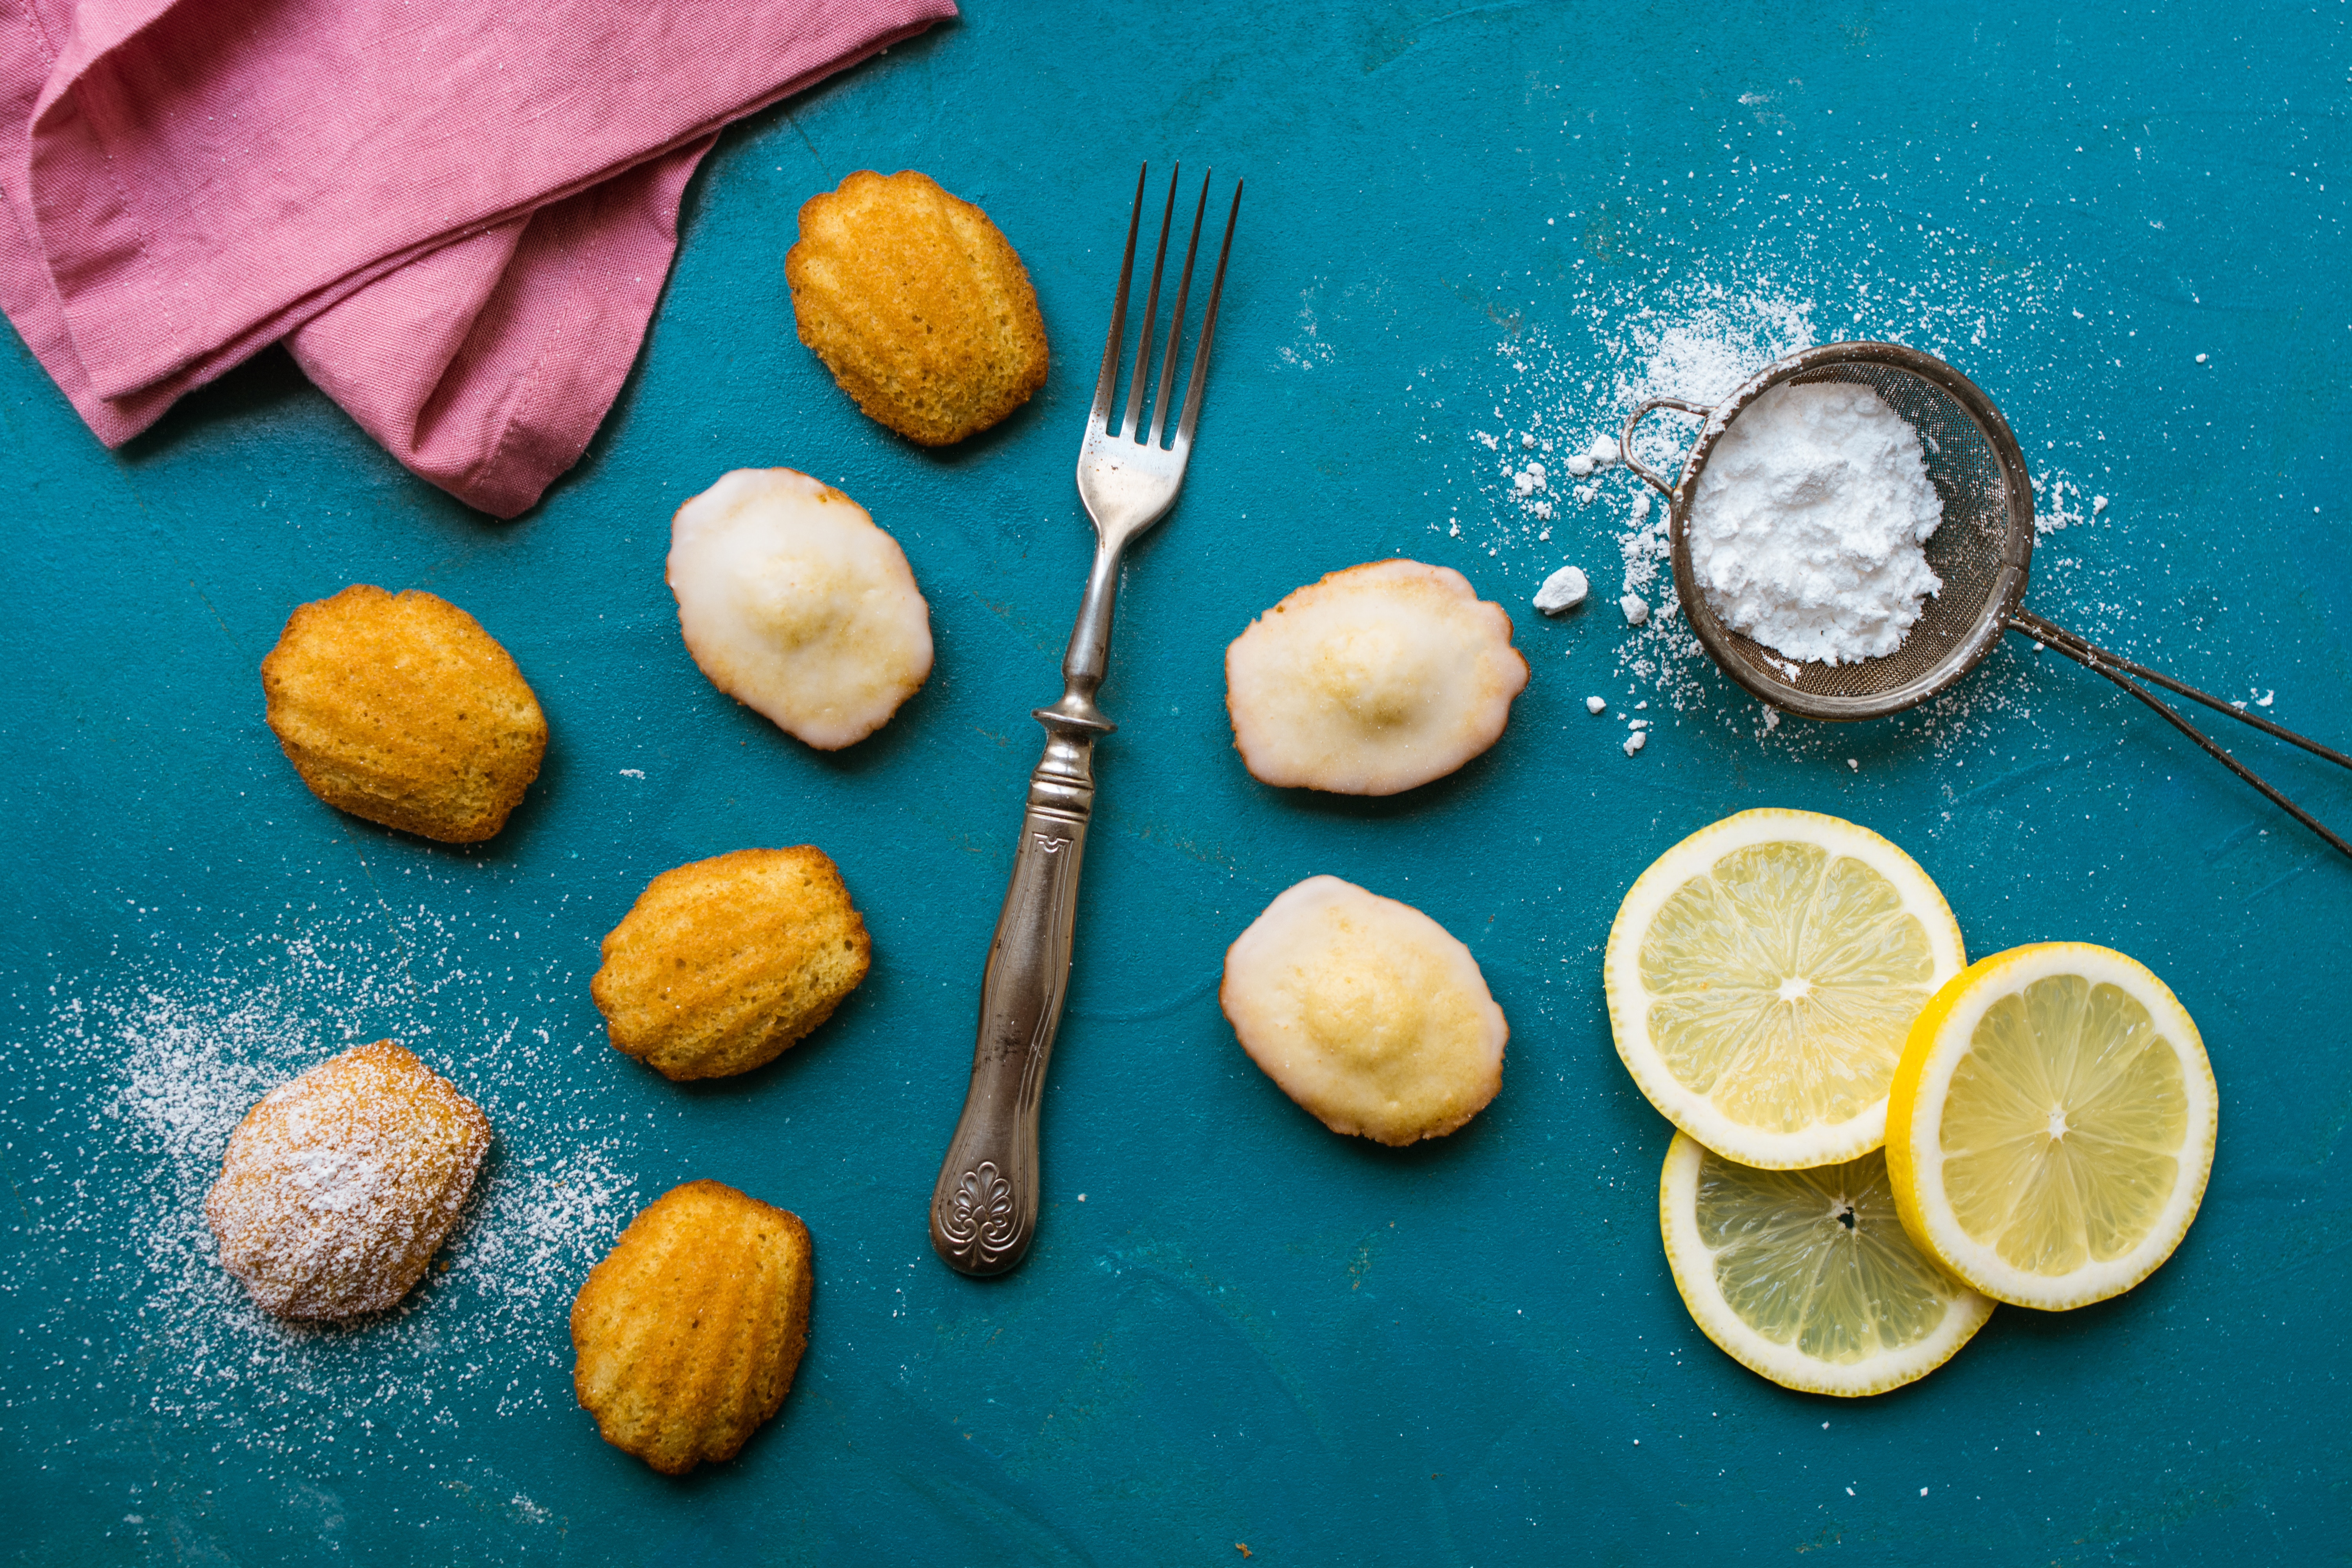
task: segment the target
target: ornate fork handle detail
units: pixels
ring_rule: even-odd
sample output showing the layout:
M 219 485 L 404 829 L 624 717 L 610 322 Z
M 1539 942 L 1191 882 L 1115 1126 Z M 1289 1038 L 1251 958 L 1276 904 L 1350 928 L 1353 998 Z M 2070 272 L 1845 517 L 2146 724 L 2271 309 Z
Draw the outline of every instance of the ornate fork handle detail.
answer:
M 1001 1273 L 1019 1264 L 1034 1235 L 1039 1192 L 1038 1131 L 1040 1101 L 1069 972 L 1076 896 L 1093 794 L 1091 758 L 1094 738 L 1110 729 L 1076 680 L 1061 705 L 1036 713 L 1050 733 L 1044 757 L 1032 775 L 1022 834 L 983 979 L 979 1026 L 968 1097 L 934 1188 L 930 1226 L 933 1247 L 950 1266 L 973 1276 Z M 1064 709 L 1084 709 L 1088 717 L 1075 717 Z
M 1003 1180 L 993 1162 L 984 1161 L 963 1175 L 950 1201 L 934 1221 L 956 1259 L 976 1266 L 978 1272 L 1013 1254 L 1017 1236 L 1010 1184 Z

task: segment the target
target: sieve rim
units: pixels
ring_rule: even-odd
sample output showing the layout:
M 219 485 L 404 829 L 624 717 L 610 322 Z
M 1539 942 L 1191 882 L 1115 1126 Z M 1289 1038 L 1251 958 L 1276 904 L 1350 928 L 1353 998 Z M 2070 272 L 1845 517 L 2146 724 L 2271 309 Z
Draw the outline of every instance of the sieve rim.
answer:
M 1668 527 L 1676 594 L 1684 617 L 1714 663 L 1738 685 L 1775 708 L 1816 720 L 1850 722 L 1906 710 L 1949 688 L 1977 665 L 2000 640 L 2026 588 L 2034 534 L 2032 489 L 2021 447 L 2005 419 L 1986 394 L 1949 363 L 1923 352 L 1892 342 L 1860 341 L 1821 345 L 1784 357 L 1756 373 L 1705 416 L 1704 423 L 1672 486 L 1633 455 L 1633 435 L 1641 418 L 1657 407 L 1700 413 L 1703 406 L 1671 398 L 1653 398 L 1636 406 L 1624 426 L 1620 450 L 1630 468 L 1669 499 Z M 1740 413 L 1766 391 L 1806 373 L 1859 364 L 1885 365 L 1913 374 L 1947 393 L 1968 414 L 1995 457 L 2002 476 L 2004 520 L 1998 572 L 1975 620 L 1939 661 L 1919 675 L 1878 692 L 1862 695 L 1810 693 L 1764 668 L 1740 650 L 1745 642 L 1715 615 L 1695 576 L 1687 528 L 1699 477 L 1711 452 Z

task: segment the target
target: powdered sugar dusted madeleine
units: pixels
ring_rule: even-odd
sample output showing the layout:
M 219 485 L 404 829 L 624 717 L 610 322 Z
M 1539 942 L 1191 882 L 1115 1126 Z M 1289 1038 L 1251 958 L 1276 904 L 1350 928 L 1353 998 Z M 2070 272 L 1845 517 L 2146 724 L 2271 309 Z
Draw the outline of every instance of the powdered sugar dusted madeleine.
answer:
M 877 731 L 927 679 L 934 657 L 927 608 L 898 544 L 844 493 L 793 469 L 734 469 L 676 512 L 667 567 L 685 642 L 710 681 L 815 749 L 839 750 Z
M 798 1216 L 707 1179 L 675 1187 L 640 1213 L 583 1283 L 571 1314 L 577 1398 L 596 1419 L 603 1438 L 667 1474 L 683 1474 L 701 1462 L 731 1459 L 754 1430 L 779 1410 L 804 1349 L 814 1268 L 810 1233 Z
M 1510 702 L 1525 686 L 1529 667 L 1511 644 L 1511 622 L 1499 605 L 1480 601 L 1465 577 L 1450 569 L 1399 559 L 1352 566 L 1296 591 L 1254 622 L 1227 651 L 1228 704 L 1238 748 L 1251 773 L 1270 784 L 1370 795 L 1396 794 L 1451 773 L 1495 743 L 1507 722 Z
M 388 1040 L 352 1047 L 278 1087 L 254 1106 L 231 1136 L 220 1177 L 207 1196 L 205 1211 L 226 1268 L 243 1281 L 255 1302 L 268 1311 L 293 1319 L 341 1319 L 388 1309 L 415 1285 L 459 1215 L 489 1142 L 489 1123 L 474 1103 L 399 1045 Z
M 746 849 L 677 868 L 656 876 L 602 945 L 603 963 L 590 986 L 614 1047 L 677 1080 L 728 1076 L 764 1065 L 824 1022 L 868 972 L 871 941 L 835 863 L 813 845 L 783 849 Z
M 498 833 L 539 772 L 549 734 L 543 713 L 511 656 L 464 609 L 420 589 L 394 594 L 370 584 L 354 584 L 329 598 L 298 606 L 261 668 L 268 724 L 307 785 L 326 804 L 372 821 L 444 842 L 476 843 Z
M 1281 893 L 1228 950 L 1219 999 L 1245 1051 L 1287 1095 L 1333 1130 L 1398 1146 L 1454 1131 L 1476 1114 L 1497 1093 L 1508 1027 L 1468 949 L 1422 911 L 1331 876 L 1317 876 Z

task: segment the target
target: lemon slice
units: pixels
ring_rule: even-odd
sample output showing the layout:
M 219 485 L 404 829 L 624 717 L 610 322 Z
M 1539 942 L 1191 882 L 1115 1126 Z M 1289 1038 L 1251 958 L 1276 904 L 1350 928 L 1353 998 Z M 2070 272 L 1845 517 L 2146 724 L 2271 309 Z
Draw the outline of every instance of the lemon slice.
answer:
M 1609 937 L 1603 968 L 1617 1051 L 1649 1100 L 1682 1130 L 1728 1158 L 1762 1170 L 1806 1168 L 1853 1160 L 1884 1142 L 1886 1092 L 1912 1022 L 1929 996 L 1966 965 L 1958 923 L 1932 879 L 1899 847 L 1864 827 L 1821 814 L 1771 808 L 1744 812 L 1701 829 L 1663 854 L 1628 890 Z
M 2166 985 L 2136 960 L 2091 943 L 2056 942 L 2014 948 L 1979 962 L 1938 992 L 1914 1024 L 1890 1097 L 1887 1159 L 1904 1223 L 1947 1270 L 1994 1299 L 2052 1310 L 2079 1307 L 2126 1291 L 2164 1262 L 2180 1242 L 2202 1199 L 2215 1148 L 2219 1094 L 2196 1026 Z
M 1915 1381 L 1948 1360 L 1986 1321 L 1994 1302 L 1949 1278 L 1916 1248 L 1897 1219 L 1884 1154 L 1874 1152 L 1849 1163 L 1800 1171 L 1762 1171 L 1734 1163 L 1679 1132 L 1668 1152 L 1661 1180 L 1661 1225 L 1670 1268 L 1685 1305 L 1703 1331 L 1734 1359 L 1784 1387 L 1846 1397 L 1876 1394 Z

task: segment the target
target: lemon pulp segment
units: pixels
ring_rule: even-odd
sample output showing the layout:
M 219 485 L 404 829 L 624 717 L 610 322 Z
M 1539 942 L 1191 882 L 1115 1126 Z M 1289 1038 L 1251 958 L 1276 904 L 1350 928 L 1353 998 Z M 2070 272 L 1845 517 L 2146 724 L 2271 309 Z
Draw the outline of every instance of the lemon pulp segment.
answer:
M 2156 1031 L 2146 1007 L 2117 987 L 2068 974 L 2046 977 L 1993 1003 L 1972 1032 L 1969 1053 L 1953 1072 L 1941 1130 L 1945 1184 L 1961 1228 L 2014 1267 L 2047 1276 L 2070 1274 L 2088 1260 L 2109 1261 L 2146 1238 L 2176 1181 L 2189 1126 L 2179 1057 Z
M 1734 1358 L 1782 1385 L 1824 1394 L 1867 1394 L 1914 1381 L 1949 1357 L 1988 1317 L 1993 1303 L 1953 1280 L 1920 1252 L 1900 1225 L 1883 1153 L 1874 1152 L 1848 1163 L 1798 1171 L 1764 1171 L 1740 1165 L 1679 1134 L 1662 1177 L 1662 1224 L 1676 1283 L 1701 1330 Z

